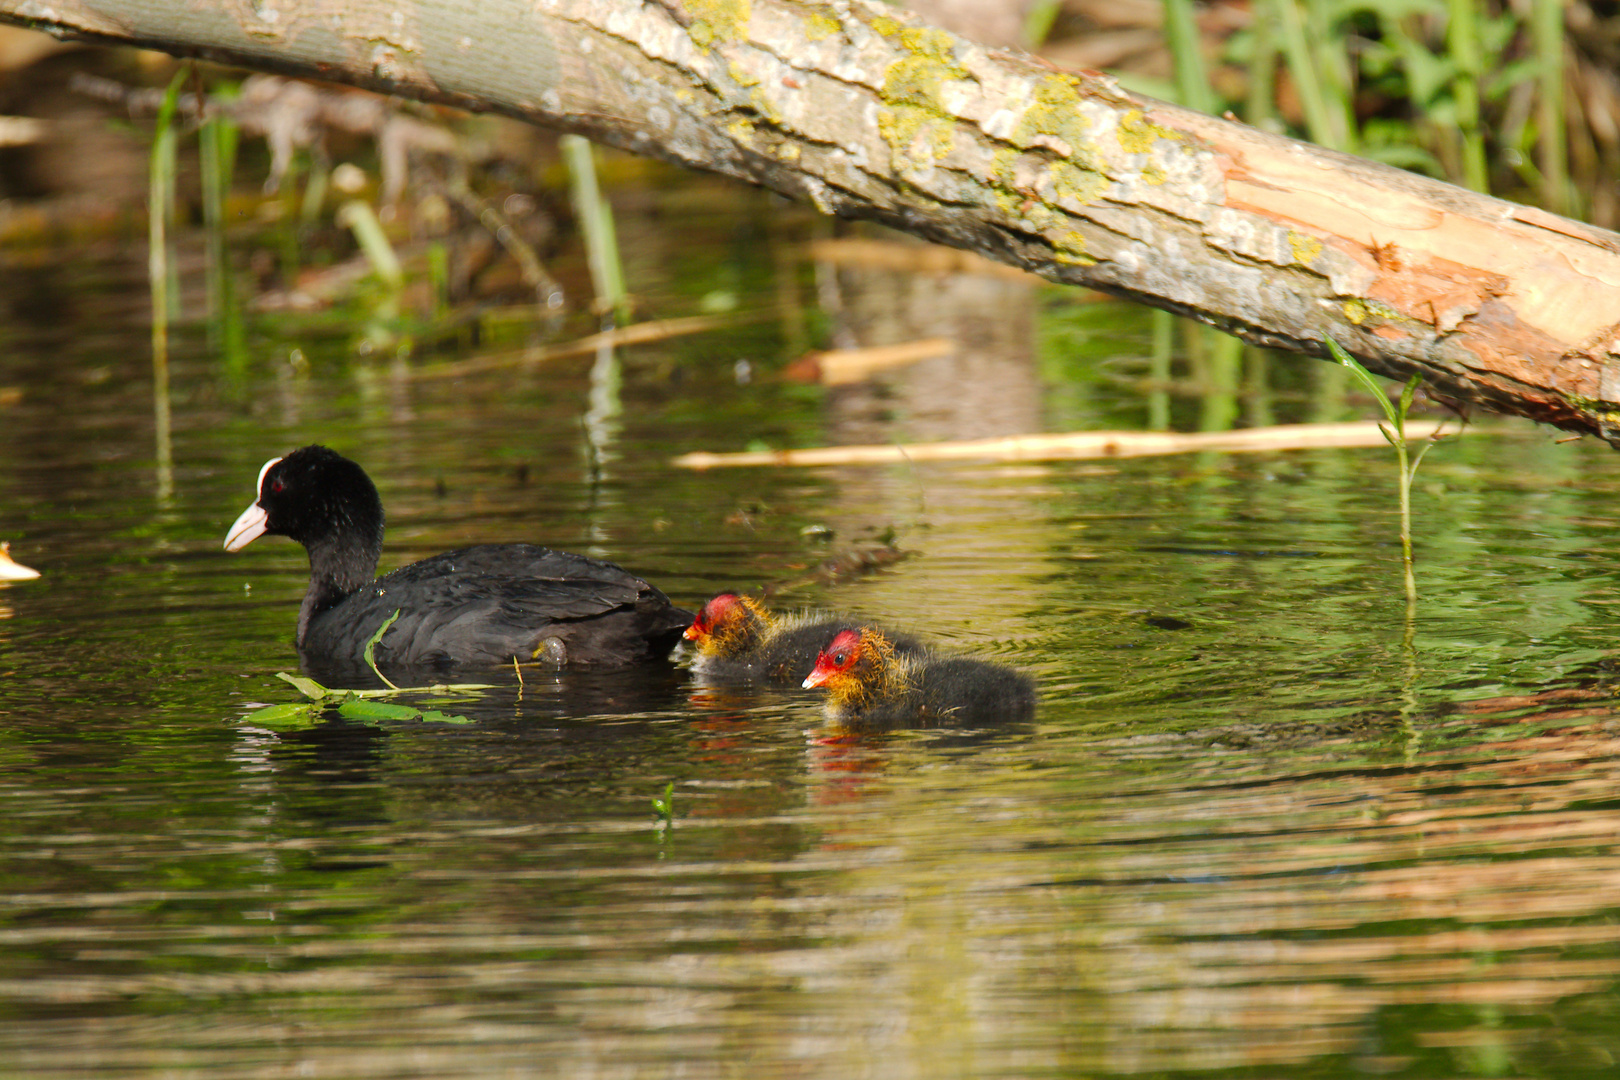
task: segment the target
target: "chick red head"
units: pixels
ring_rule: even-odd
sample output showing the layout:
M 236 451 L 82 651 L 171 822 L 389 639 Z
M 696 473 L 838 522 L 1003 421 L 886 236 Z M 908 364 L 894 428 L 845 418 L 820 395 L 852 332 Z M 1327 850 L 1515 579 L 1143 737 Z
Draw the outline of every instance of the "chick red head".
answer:
M 723 593 L 717 595 L 706 602 L 697 614 L 693 622 L 683 633 L 683 639 L 690 641 L 698 641 L 713 634 L 717 627 L 725 624 L 742 602 L 737 594 Z
M 837 633 L 818 655 L 815 665 L 802 684 L 805 689 L 823 685 L 828 680 L 851 670 L 860 656 L 861 646 L 861 634 L 859 630 L 847 629 Z

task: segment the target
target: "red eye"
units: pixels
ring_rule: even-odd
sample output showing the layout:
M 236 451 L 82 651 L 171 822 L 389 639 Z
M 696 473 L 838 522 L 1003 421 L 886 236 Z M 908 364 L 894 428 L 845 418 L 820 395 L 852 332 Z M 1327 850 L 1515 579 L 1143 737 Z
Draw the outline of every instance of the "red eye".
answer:
M 272 493 L 281 493 L 285 487 L 284 481 L 280 477 L 272 479 L 270 489 Z

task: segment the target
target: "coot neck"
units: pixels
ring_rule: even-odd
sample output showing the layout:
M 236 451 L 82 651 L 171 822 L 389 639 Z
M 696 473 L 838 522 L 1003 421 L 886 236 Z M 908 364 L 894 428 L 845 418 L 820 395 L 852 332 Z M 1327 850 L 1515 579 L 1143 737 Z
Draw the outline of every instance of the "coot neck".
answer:
M 375 522 L 350 522 L 348 530 L 334 530 L 321 537 L 303 539 L 310 561 L 310 582 L 300 610 L 297 639 L 300 646 L 305 642 L 310 624 L 323 613 L 338 605 L 374 578 L 382 547 L 383 524 L 380 514 Z

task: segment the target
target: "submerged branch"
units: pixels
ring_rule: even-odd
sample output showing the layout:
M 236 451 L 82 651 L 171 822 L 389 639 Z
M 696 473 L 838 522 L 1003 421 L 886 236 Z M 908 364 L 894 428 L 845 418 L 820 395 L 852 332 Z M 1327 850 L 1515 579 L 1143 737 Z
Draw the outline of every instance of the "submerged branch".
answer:
M 1025 435 L 976 440 L 890 445 L 843 446 L 729 453 L 693 452 L 672 459 L 674 465 L 695 469 L 741 466 L 813 466 L 891 464 L 928 461 L 1022 461 L 1117 458 L 1167 455 L 1204 451 L 1243 452 L 1384 446 L 1387 440 L 1377 422 L 1286 425 L 1228 431 L 1188 433 L 1114 431 Z

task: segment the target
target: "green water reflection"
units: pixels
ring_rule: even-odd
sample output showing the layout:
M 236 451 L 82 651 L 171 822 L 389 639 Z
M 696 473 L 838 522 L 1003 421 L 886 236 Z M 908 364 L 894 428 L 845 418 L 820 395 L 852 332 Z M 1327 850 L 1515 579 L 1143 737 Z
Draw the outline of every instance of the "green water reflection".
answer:
M 46 577 L 0 595 L 0 1041 L 9 1075 L 408 1076 L 1611 1076 L 1620 1050 L 1615 671 L 1609 665 L 1617 580 L 1614 453 L 1514 424 L 1472 434 L 1429 454 L 1416 491 L 1420 599 L 1408 649 L 1389 455 L 1373 450 L 1072 463 L 689 473 L 667 463 L 683 451 L 1142 423 L 1142 397 L 1111 373 L 1140 363 L 1147 323 L 1131 310 L 1096 303 L 1052 326 L 1029 285 L 939 278 L 844 284 L 807 322 L 767 320 L 621 352 L 620 411 L 593 434 L 591 357 L 447 383 L 412 378 L 410 361 L 354 362 L 344 340 L 257 338 L 243 395 L 235 396 L 194 339 L 176 341 L 173 496 L 157 497 L 136 276 L 67 266 L 48 315 L 10 309 L 0 384 L 24 388 L 1 430 L 0 528 Z M 302 730 L 262 730 L 241 717 L 295 694 L 281 683 L 306 570 L 295 545 L 267 542 L 234 557 L 218 550 L 265 457 L 320 438 L 365 462 L 391 512 L 385 567 L 471 541 L 526 539 L 614 558 L 691 604 L 717 590 L 797 581 L 830 553 L 893 532 L 912 556 L 875 574 L 789 589 L 783 600 L 850 609 L 1028 669 L 1041 681 L 1041 711 L 1027 728 L 830 738 L 808 693 L 702 688 L 678 668 L 616 678 L 529 675 L 456 707 L 472 724 L 319 722 Z M 822 321 L 876 344 L 946 325 L 973 347 L 871 386 L 829 392 L 771 379 L 793 334 Z M 642 255 L 637 288 L 675 316 L 683 299 L 729 287 L 747 308 L 779 296 L 772 253 L 743 243 Z M 661 830 L 650 804 L 673 781 L 674 825 Z M 1284 420 L 1296 401 L 1281 374 L 1273 406 Z

